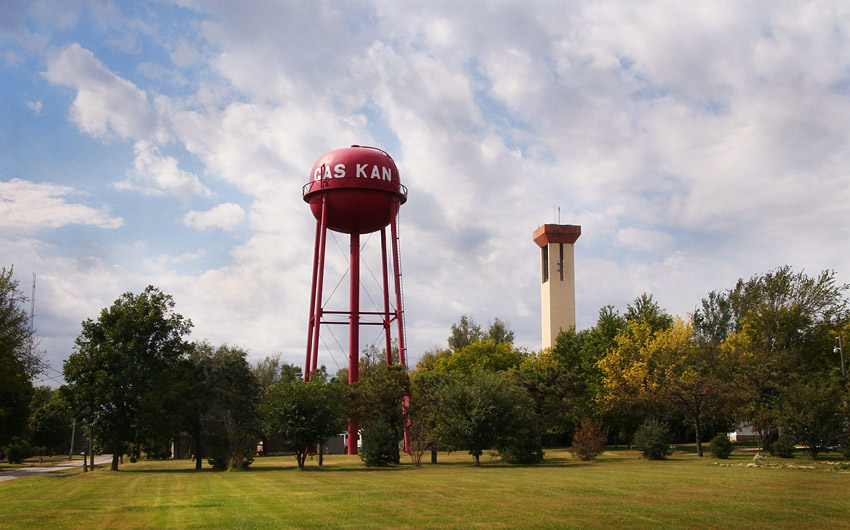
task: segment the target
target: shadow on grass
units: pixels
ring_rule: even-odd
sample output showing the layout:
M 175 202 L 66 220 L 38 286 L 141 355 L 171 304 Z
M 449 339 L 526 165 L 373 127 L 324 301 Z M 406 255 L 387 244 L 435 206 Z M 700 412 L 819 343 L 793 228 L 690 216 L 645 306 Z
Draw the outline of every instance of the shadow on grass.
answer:
M 312 466 L 307 465 L 303 470 L 299 470 L 296 466 L 277 466 L 249 467 L 248 469 L 234 470 L 222 470 L 205 467 L 200 470 L 190 469 L 121 469 L 119 472 L 147 474 L 180 474 L 219 473 L 260 474 L 270 472 L 303 472 L 307 473 L 316 472 L 327 472 L 342 473 L 361 472 L 396 472 L 408 469 L 413 469 L 412 466 L 375 467 L 371 468 L 361 467 Z
M 303 470 L 299 470 L 296 465 L 267 465 L 238 470 L 222 470 L 205 467 L 199 470 L 193 468 L 179 469 L 156 468 L 142 469 L 121 469 L 120 472 L 150 474 L 181 474 L 204 473 L 237 473 L 260 474 L 272 472 L 329 473 L 361 474 L 366 473 L 395 473 L 409 471 L 426 471 L 430 469 L 476 469 L 475 462 L 471 461 L 452 462 L 424 463 L 418 468 L 408 463 L 393 466 L 377 467 L 367 467 L 363 465 L 349 465 L 327 464 L 322 466 L 306 464 Z M 483 471 L 506 469 L 525 469 L 558 468 L 568 469 L 604 465 L 602 461 L 585 461 L 562 459 L 554 459 L 532 464 L 510 464 L 499 461 L 482 462 L 477 468 Z
M 472 457 L 457 459 L 461 452 L 457 452 L 446 461 L 431 463 L 426 459 L 418 469 L 405 459 L 399 465 L 383 467 L 367 467 L 362 463 L 353 459 L 342 462 L 336 461 L 326 462 L 323 466 L 319 466 L 316 460 L 308 460 L 303 471 L 297 468 L 294 457 L 289 461 L 265 462 L 263 457 L 256 459 L 250 468 L 243 470 L 232 470 L 231 473 L 244 473 L 261 474 L 273 472 L 336 473 L 358 474 L 367 473 L 393 473 L 433 469 L 476 469 Z M 546 454 L 542 462 L 531 464 L 509 464 L 487 454 L 483 455 L 481 464 L 477 467 L 483 471 L 505 469 L 547 469 L 562 468 L 566 470 L 599 466 L 604 466 L 618 462 L 643 460 L 637 452 L 631 451 L 626 447 L 607 447 L 605 452 L 595 460 L 583 461 L 565 454 L 563 449 L 557 448 Z M 140 468 L 122 468 L 121 472 L 155 474 L 159 473 L 166 474 L 216 473 L 227 472 L 206 466 L 199 470 L 190 467 L 180 468 L 158 467 L 154 464 L 150 467 Z M 695 457 L 684 453 L 673 455 L 660 462 L 693 461 Z

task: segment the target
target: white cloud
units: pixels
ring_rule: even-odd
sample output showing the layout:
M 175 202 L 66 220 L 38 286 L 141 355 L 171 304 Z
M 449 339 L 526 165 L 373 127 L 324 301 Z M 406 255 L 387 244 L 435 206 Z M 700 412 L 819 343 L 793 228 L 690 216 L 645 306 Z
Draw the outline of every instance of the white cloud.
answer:
M 382 0 L 367 3 L 216 3 L 185 0 L 174 13 L 195 9 L 194 18 L 157 26 L 156 16 L 131 22 L 112 4 L 104 4 L 86 49 L 52 36 L 63 49 L 47 58 L 46 80 L 74 90 L 70 118 L 86 135 L 132 141 L 136 156 L 121 187 L 161 196 L 219 196 L 221 186 L 231 186 L 241 193 L 213 209 L 170 216 L 158 234 L 126 236 L 151 242 L 131 271 L 114 269 L 114 283 L 154 282 L 174 294 L 201 337 L 243 344 L 265 354 L 277 349 L 302 355 L 314 221 L 299 193 L 313 162 L 326 151 L 354 143 L 385 147 L 397 162 L 411 198 L 400 214 L 411 357 L 445 340 L 450 324 L 465 312 L 484 322 L 498 315 L 512 324 L 522 345 L 539 347 L 537 251 L 529 235 L 538 224 L 551 221 L 552 205 L 561 206 L 563 223 L 581 224 L 584 232 L 576 247 L 578 326 L 592 325 L 602 304 L 623 306 L 643 291 L 652 292 L 667 309 L 684 315 L 710 290 L 731 286 L 736 279 L 786 263 L 811 271 L 833 266 L 847 277 L 850 262 L 839 242 L 850 240 L 850 150 L 848 6 L 837 3 L 715 3 L 695 6 L 660 0 L 637 6 L 623 2 L 476 1 L 448 3 Z M 238 248 L 224 237 L 199 255 L 196 242 L 174 243 L 166 257 L 156 243 L 166 231 L 187 232 L 184 227 L 251 230 Z M 104 28 L 117 19 L 134 56 L 114 52 L 116 34 Z M 201 167 L 193 174 L 178 153 L 185 149 Z M 41 35 L 18 17 L 17 34 Z M 128 142 L 111 142 L 110 155 L 127 148 Z M 347 266 L 341 257 L 331 268 L 341 275 Z M 81 257 L 80 277 L 91 282 Z
M 245 212 L 238 204 L 230 203 L 224 203 L 218 205 L 211 209 L 203 212 L 195 211 L 191 211 L 186 214 L 183 219 L 183 223 L 200 230 L 211 228 L 220 228 L 226 230 L 231 230 L 244 223 L 247 217 Z
M 37 101 L 26 101 L 26 106 L 37 116 L 41 116 L 42 112 L 42 108 L 43 106 L 41 100 Z
M 635 228 L 623 228 L 618 231 L 614 240 L 617 245 L 622 247 L 640 251 L 655 252 L 662 252 L 671 248 L 676 240 L 670 235 L 666 233 L 657 231 Z
M 111 216 L 107 208 L 98 209 L 79 203 L 69 202 L 68 198 L 76 193 L 73 188 L 47 183 L 37 183 L 15 178 L 5 182 L 0 182 L 0 194 L 4 203 L 0 209 L 0 229 L 14 229 L 22 226 L 25 230 L 54 229 L 73 224 L 90 225 L 102 228 L 113 229 L 120 228 L 123 223 L 122 218 Z
M 149 195 L 157 196 L 169 194 L 185 200 L 198 196 L 210 196 L 210 191 L 200 181 L 196 175 L 179 169 L 178 162 L 174 157 L 162 155 L 157 146 L 148 141 L 140 140 L 135 143 L 134 149 L 136 156 L 132 170 L 128 172 L 129 178 L 114 184 L 116 189 L 136 191 Z
M 70 110 L 70 118 L 85 132 L 93 136 L 105 138 L 115 135 L 125 139 L 133 137 L 146 137 L 154 132 L 156 121 L 145 93 L 131 82 L 116 75 L 108 69 L 88 50 L 75 43 L 67 47 L 59 53 L 48 57 L 48 67 L 43 75 L 49 82 L 74 88 L 77 92 Z
M 811 101 L 806 110 L 793 92 L 773 93 L 752 72 L 759 42 L 769 51 L 776 44 L 762 33 L 777 15 L 759 8 L 704 7 L 696 17 L 665 1 L 640 9 L 617 3 L 574 5 L 501 3 L 434 5 L 409 2 L 378 2 L 367 39 L 354 28 L 335 25 L 341 10 L 326 9 L 319 15 L 306 6 L 289 11 L 286 23 L 313 28 L 299 54 L 289 54 L 291 34 L 262 30 L 284 16 L 276 6 L 235 13 L 225 5 L 203 34 L 221 53 L 214 63 L 217 72 L 248 95 L 242 102 L 226 104 L 223 112 L 182 113 L 173 123 L 190 150 L 214 171 L 258 199 L 252 207 L 252 227 L 304 226 L 303 205 L 281 186 L 303 184 L 303 172 L 321 152 L 344 144 L 327 131 L 353 130 L 346 121 L 368 104 L 398 142 L 394 155 L 412 195 L 402 210 L 404 256 L 416 256 L 406 271 L 411 335 L 428 334 L 425 343 L 445 338 L 427 330 L 445 328 L 464 311 L 476 313 L 481 321 L 496 315 L 512 320 L 531 345 L 537 344 L 535 251 L 527 245 L 534 226 L 549 220 L 552 204 L 564 207 L 563 222 L 585 224 L 584 252 L 607 254 L 616 246 L 660 254 L 658 261 L 610 265 L 627 284 L 600 275 L 592 280 L 614 286 L 609 291 L 624 304 L 641 292 L 657 290 L 675 298 L 670 307 L 689 308 L 696 300 L 681 304 L 683 290 L 666 286 L 687 284 L 701 295 L 726 283 L 693 254 L 735 253 L 736 239 L 714 247 L 700 240 L 778 231 L 796 221 L 814 229 L 813 207 L 827 192 L 812 186 L 793 167 L 811 168 L 837 197 L 847 194 L 844 145 L 846 96 Z M 743 276 L 771 266 L 760 258 L 746 263 L 736 258 Z M 834 50 L 819 71 L 841 70 L 846 62 Z M 820 143 L 823 162 L 791 159 Z M 465 274 L 463 289 L 447 291 L 460 270 Z M 800 131 L 796 146 L 781 145 L 793 130 Z M 840 226 L 847 215 L 836 206 L 828 206 Z M 664 226 L 668 233 L 616 226 Z M 676 244 L 686 245 L 690 254 L 668 256 Z M 302 138 L 321 123 L 311 143 Z M 309 40 L 333 32 L 335 40 Z M 811 87 L 812 94 L 823 94 L 823 85 Z M 759 249 L 772 244 L 756 236 Z M 357 123 L 372 132 L 376 123 Z M 686 258 L 694 273 L 680 268 Z M 585 309 L 594 319 L 598 306 Z M 306 61 L 323 68 L 304 68 Z M 805 62 L 792 67 L 805 72 Z
M 186 38 L 181 38 L 171 45 L 170 57 L 172 62 L 176 65 L 182 67 L 189 67 L 198 59 L 198 51 Z

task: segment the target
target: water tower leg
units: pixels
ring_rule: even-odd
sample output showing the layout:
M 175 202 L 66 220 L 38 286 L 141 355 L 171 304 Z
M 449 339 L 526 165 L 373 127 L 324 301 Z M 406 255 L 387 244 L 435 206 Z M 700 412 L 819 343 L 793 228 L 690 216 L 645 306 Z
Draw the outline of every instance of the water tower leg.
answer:
M 357 383 L 359 379 L 359 330 L 360 258 L 360 234 L 352 233 L 350 243 L 350 315 L 349 338 L 349 384 Z M 350 417 L 349 421 L 348 454 L 357 454 L 358 426 L 358 420 Z
M 314 271 L 316 291 L 315 299 L 313 302 L 314 310 L 312 318 L 313 324 L 312 332 L 313 332 L 310 357 L 310 363 L 305 366 L 305 379 L 309 381 L 309 374 L 316 370 L 317 365 L 320 325 L 321 327 L 322 309 L 321 301 L 322 299 L 325 256 L 327 236 L 327 226 L 326 203 L 323 199 L 320 221 L 318 248 L 318 261 Z
M 401 273 L 399 261 L 398 236 L 397 225 L 397 214 L 398 210 L 396 208 L 391 223 L 391 232 L 393 259 L 395 287 L 396 301 L 396 318 L 398 330 L 399 358 L 401 364 L 407 369 L 406 360 L 406 346 L 404 334 L 402 298 L 401 289 Z
M 406 347 L 404 335 L 402 298 L 401 289 L 401 274 L 399 258 L 397 222 L 398 214 L 398 209 L 394 210 L 390 226 L 391 232 L 394 272 L 396 303 L 396 316 L 398 328 L 399 358 L 400 364 L 404 367 L 405 373 L 407 369 L 406 360 Z M 405 419 L 404 432 L 404 454 L 409 455 L 411 451 L 410 428 L 410 421 Z M 404 396 L 403 406 L 405 411 L 409 409 L 409 396 Z
M 318 324 L 315 320 L 316 298 L 319 253 L 321 230 L 321 221 L 316 221 L 316 231 L 314 247 L 314 253 L 312 277 L 310 301 L 310 308 L 308 322 L 308 330 L 305 366 L 303 377 L 308 382 L 310 378 L 310 368 L 312 364 L 312 350 L 314 327 Z
M 391 365 L 393 361 L 390 325 L 391 321 L 389 301 L 388 264 L 387 265 L 388 258 L 386 240 L 386 228 L 381 228 L 381 251 L 384 307 L 383 324 L 386 342 L 385 351 L 387 365 Z

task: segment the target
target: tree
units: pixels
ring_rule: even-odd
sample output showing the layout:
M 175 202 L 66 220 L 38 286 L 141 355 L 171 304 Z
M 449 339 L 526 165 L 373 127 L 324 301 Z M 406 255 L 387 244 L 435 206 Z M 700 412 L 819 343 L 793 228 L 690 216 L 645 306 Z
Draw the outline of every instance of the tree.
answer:
M 644 293 L 628 306 L 624 319 L 627 325 L 615 332 L 621 323 L 614 312 L 600 313 L 600 321 L 605 315 L 608 334 L 616 332 L 613 343 L 595 365 L 602 376 L 599 396 L 600 406 L 612 425 L 631 433 L 647 415 L 661 414 L 660 403 L 656 398 L 661 385 L 658 376 L 659 361 L 656 357 L 660 354 L 655 341 L 655 335 L 671 326 L 674 320 L 654 301 L 652 296 Z
M 514 332 L 509 327 L 507 323 L 497 317 L 490 326 L 484 338 L 492 340 L 497 344 L 504 343 L 513 344 L 515 336 Z
M 625 314 L 625 318 L 629 323 L 638 322 L 643 322 L 649 325 L 650 329 L 654 332 L 669 327 L 673 322 L 673 318 L 662 309 L 657 302 L 654 301 L 652 295 L 643 293 L 627 306 L 627 310 Z
M 575 433 L 570 451 L 573 456 L 584 461 L 594 460 L 598 455 L 604 452 L 604 448 L 607 434 L 598 421 L 594 421 L 589 418 L 583 418 L 581 422 L 581 427 L 579 431 Z
M 634 438 L 634 447 L 642 452 L 643 456 L 650 460 L 655 460 L 664 459 L 672 451 L 670 446 L 672 439 L 668 424 L 651 417 L 646 419 L 636 432 Z
M 402 440 L 407 416 L 404 398 L 410 395 L 410 387 L 408 377 L 401 365 L 389 365 L 379 360 L 369 363 L 361 358 L 361 368 L 360 379 L 351 389 L 352 402 L 351 407 L 352 417 L 358 418 L 363 428 L 363 446 L 370 442 L 367 438 L 370 433 L 388 432 L 388 438 L 382 436 L 391 455 L 391 463 L 396 464 L 400 462 L 398 447 Z M 368 458 L 368 452 L 362 456 Z
M 344 431 L 346 425 L 347 399 L 347 389 L 343 383 L 329 380 L 325 377 L 314 377 L 309 382 L 299 379 L 275 383 L 266 390 L 260 410 L 264 430 L 271 436 L 279 439 L 284 449 L 295 452 L 298 468 L 303 470 L 307 455 L 316 449 L 328 436 Z
M 436 363 L 436 370 L 444 372 L 468 374 L 478 370 L 493 371 L 506 371 L 513 368 L 517 368 L 528 355 L 524 350 L 516 348 L 510 343 L 506 342 L 496 343 L 491 338 L 474 342 L 454 351 L 449 355 L 441 357 Z
M 152 433 L 163 433 L 173 430 L 176 410 L 178 365 L 187 352 L 188 345 L 183 338 L 191 330 L 191 322 L 175 312 L 173 298 L 149 285 L 142 294 L 125 293 L 108 308 L 103 309 L 97 321 L 87 320 L 82 323 L 82 332 L 75 342 L 75 352 L 64 362 L 64 374 L 76 407 L 87 410 L 91 416 L 96 435 L 103 446 L 113 454 L 111 470 L 118 470 L 119 458 L 131 444 L 140 442 L 140 437 Z
M 661 401 L 670 407 L 671 411 L 681 416 L 694 427 L 696 444 L 698 456 L 703 457 L 703 435 L 705 423 L 708 418 L 722 415 L 726 404 L 731 397 L 732 386 L 721 377 L 726 371 L 719 366 L 719 360 L 714 351 L 699 342 L 692 326 L 677 318 L 669 328 L 656 332 L 654 346 L 658 353 L 660 389 L 659 397 Z
M 221 469 L 240 469 L 248 467 L 252 462 L 259 431 L 257 408 L 261 397 L 260 385 L 247 360 L 247 352 L 238 347 L 222 345 L 214 349 L 207 343 L 196 344 L 190 359 L 195 363 L 200 376 L 196 389 L 202 401 L 198 410 L 202 444 L 195 444 L 199 448 L 206 448 L 205 453 L 198 451 L 196 455 L 196 468 L 200 468 L 199 462 L 206 453 L 211 466 Z
M 512 378 L 525 392 L 530 398 L 537 423 L 537 431 L 549 439 L 567 438 L 575 429 L 582 417 L 589 415 L 592 404 L 592 397 L 589 393 L 587 381 L 578 357 L 560 355 L 555 349 L 546 349 L 525 359 L 518 369 L 511 371 Z M 575 336 L 575 331 L 560 333 L 555 343 L 565 344 L 567 336 Z
M 281 354 L 279 353 L 272 356 L 265 357 L 262 361 L 258 361 L 252 369 L 262 389 L 267 388 L 280 381 L 291 381 L 303 378 L 303 374 L 300 367 L 281 360 Z
M 449 375 L 438 372 L 426 372 L 413 373 L 410 379 L 410 399 L 407 411 L 410 422 L 411 456 L 415 468 L 420 466 L 423 453 L 427 450 L 431 452 L 431 463 L 436 463 L 439 438 L 437 427 L 437 418 L 441 414 L 439 402 L 440 389 Z
M 42 364 L 35 350 L 34 338 L 24 306 L 25 299 L 18 289 L 18 282 L 13 279 L 13 269 L 8 270 L 4 267 L 0 271 L 0 447 L 6 444 L 13 438 L 22 435 L 27 422 L 30 401 L 34 392 L 32 382 L 33 377 L 42 370 Z
M 573 332 L 574 338 L 567 334 L 559 334 L 552 352 L 576 369 L 583 382 L 584 392 L 579 398 L 582 402 L 579 407 L 585 411 L 584 415 L 598 416 L 608 420 L 612 426 L 623 427 L 615 417 L 604 418 L 605 409 L 602 405 L 604 392 L 602 372 L 599 367 L 599 362 L 616 343 L 616 337 L 628 329 L 628 322 L 612 305 L 600 308 L 596 325 L 592 328 L 578 333 Z M 620 429 L 614 431 L 615 445 L 619 439 Z
M 422 354 L 414 370 L 414 374 L 431 373 L 435 373 L 441 371 L 441 367 L 444 362 L 444 359 L 452 355 L 452 351 L 448 349 L 443 349 L 435 348 L 434 350 L 428 351 Z
M 753 347 L 775 359 L 783 370 L 799 373 L 826 370 L 834 365 L 832 354 L 834 339 L 828 332 L 848 321 L 848 300 L 844 297 L 850 285 L 837 283 L 834 271 L 826 270 L 811 278 L 803 272 L 795 273 L 787 265 L 765 274 L 754 276 L 747 281 L 739 280 L 735 288 L 728 293 L 733 314 L 734 330 L 739 333 L 746 333 Z
M 35 389 L 31 406 L 31 413 L 29 421 L 29 434 L 30 444 L 42 454 L 50 455 L 63 453 L 68 450 L 71 437 L 73 417 L 68 405 L 62 397 L 60 390 L 42 386 Z
M 451 325 L 451 333 L 448 339 L 448 344 L 450 349 L 456 351 L 482 339 L 483 335 L 481 328 L 472 318 L 466 315 L 462 315 L 458 324 Z
M 789 433 L 794 440 L 805 445 L 812 458 L 817 458 L 818 454 L 824 447 L 837 444 L 846 422 L 844 408 L 847 397 L 837 377 L 823 377 L 816 380 L 798 381 L 791 385 L 782 393 L 777 407 L 778 425 L 784 434 Z
M 746 395 L 742 402 L 741 415 L 759 434 L 760 447 L 770 451 L 770 444 L 778 435 L 778 416 L 777 405 L 784 388 L 803 378 L 820 378 L 835 368 L 835 360 L 833 354 L 834 339 L 830 332 L 848 321 L 848 302 L 844 295 L 850 286 L 836 282 L 834 271 L 827 270 L 812 278 L 802 272 L 796 273 L 787 265 L 765 274 L 753 276 L 747 282 L 742 279 L 727 294 L 731 308 L 733 332 L 725 339 L 724 348 L 732 352 L 740 360 L 736 375 Z
M 276 383 L 281 381 L 290 382 L 304 377 L 301 368 L 292 364 L 287 363 L 281 360 L 281 354 L 279 353 L 272 356 L 265 357 L 262 361 L 258 361 L 252 369 L 259 383 L 261 392 L 265 392 L 270 387 Z M 269 435 L 263 430 L 262 423 L 260 425 L 260 435 L 264 449 L 268 447 Z
M 722 415 L 732 387 L 720 376 L 728 371 L 720 367 L 720 359 L 713 350 L 700 343 L 691 325 L 677 318 L 667 327 L 654 330 L 650 321 L 638 321 L 631 324 L 628 332 L 617 337 L 616 344 L 598 364 L 603 373 L 604 401 L 608 409 L 634 425 L 639 418 L 649 415 L 682 418 L 694 427 L 698 455 L 703 456 L 702 440 L 706 419 Z
M 717 291 L 711 291 L 706 298 L 702 298 L 701 307 L 695 309 L 692 319 L 694 330 L 703 343 L 711 347 L 718 347 L 734 329 L 734 317 L 731 300 L 727 294 Z
M 528 429 L 528 411 L 530 404 L 521 389 L 512 384 L 507 374 L 500 372 L 477 371 L 465 377 L 457 376 L 447 378 L 440 390 L 437 427 L 441 441 L 453 450 L 467 450 L 474 457 L 476 466 L 480 465 L 480 457 L 486 449 L 497 448 L 503 451 L 512 448 L 511 444 L 519 441 L 514 433 L 531 436 L 531 441 L 537 453 L 534 458 L 539 458 L 539 440 L 534 440 L 535 433 Z
M 450 350 L 457 351 L 466 347 L 476 342 L 484 340 L 491 340 L 496 344 L 504 343 L 513 344 L 515 335 L 506 322 L 497 317 L 485 332 L 472 318 L 466 315 L 462 315 L 458 323 L 451 326 L 451 333 L 448 339 L 448 343 Z
M 616 346 L 610 349 L 598 363 L 598 367 L 602 375 L 602 386 L 601 405 L 608 416 L 613 419 L 613 423 L 628 432 L 634 430 L 646 416 L 664 412 L 658 409 L 659 402 L 656 398 L 660 390 L 659 381 L 655 369 L 658 365 L 656 344 L 652 324 L 642 321 L 634 321 L 629 324 L 628 332 L 619 334 L 615 340 Z

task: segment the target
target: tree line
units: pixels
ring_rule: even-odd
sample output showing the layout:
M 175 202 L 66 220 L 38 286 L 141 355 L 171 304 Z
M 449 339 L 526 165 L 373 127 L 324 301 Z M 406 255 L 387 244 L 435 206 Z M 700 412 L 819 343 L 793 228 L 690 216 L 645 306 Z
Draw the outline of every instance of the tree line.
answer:
M 3 448 L 27 446 L 48 454 L 65 452 L 72 430 L 93 449 L 113 454 L 112 469 L 117 469 L 124 454 L 131 458 L 169 458 L 173 441 L 186 441 L 199 469 L 204 459 L 217 468 L 243 468 L 251 465 L 259 441 L 295 455 L 300 468 L 314 452 L 322 459 L 322 441 L 345 430 L 347 417 L 360 418 L 363 457 L 367 465 L 397 465 L 405 447 L 417 466 L 428 452 L 434 462 L 438 450 L 468 451 L 477 465 L 488 450 L 508 462 L 531 463 L 543 460 L 545 446 L 572 444 L 577 456 L 592 458 L 596 446 L 642 442 L 647 434 L 672 429 L 681 441 L 695 441 L 701 457 L 705 439 L 747 423 L 757 433 L 759 446 L 768 452 L 788 441 L 806 446 L 814 456 L 825 446 L 848 446 L 848 381 L 833 350 L 838 335 L 850 336 L 847 285 L 837 283 L 833 270 L 811 276 L 785 267 L 738 281 L 729 289 L 709 292 L 687 320 L 669 315 L 648 293 L 636 298 L 621 315 L 613 306 L 601 307 L 595 327 L 561 331 L 553 348 L 533 353 L 514 345 L 514 332 L 498 317 L 485 329 L 465 314 L 451 328 L 446 347 L 426 352 L 410 374 L 398 365 L 387 366 L 385 354 L 372 347 L 362 353 L 359 384 L 348 385 L 347 368 L 330 376 L 323 367 L 305 383 L 300 369 L 273 356 L 251 365 L 244 350 L 236 346 L 187 341 L 193 323 L 174 311 L 173 298 L 151 286 L 139 294 L 125 293 L 95 319 L 87 319 L 63 368 L 66 384 L 59 389 L 33 388 L 31 381 L 40 368 L 16 283 L 4 268 L 0 277 L 0 322 L 3 335 L 0 416 Z
M 834 271 L 825 271 L 813 277 L 782 266 L 770 272 L 739 280 L 733 288 L 709 292 L 687 320 L 669 315 L 649 294 L 643 294 L 628 305 L 623 315 L 611 306 L 601 308 L 596 325 L 589 329 L 561 331 L 553 348 L 531 353 L 514 347 L 510 342 L 493 339 L 465 316 L 453 327 L 448 349 L 427 353 L 412 374 L 412 397 L 437 395 L 443 410 L 452 410 L 455 402 L 477 403 L 486 377 L 499 377 L 515 400 L 512 415 L 507 413 L 499 392 L 483 410 L 497 410 L 511 427 L 495 431 L 487 443 L 460 442 L 441 410 L 434 409 L 435 438 L 448 447 L 468 449 L 476 458 L 484 445 L 514 459 L 533 461 L 543 445 L 572 442 L 587 429 L 608 434 L 611 442 L 631 444 L 643 425 L 647 431 L 670 425 L 681 440 L 694 442 L 701 457 L 707 435 L 729 432 L 746 424 L 756 433 L 760 449 L 772 452 L 781 434 L 787 443 L 804 445 L 813 457 L 824 448 L 839 445 L 850 450 L 848 380 L 837 350 L 837 337 L 850 335 L 847 293 L 848 285 L 837 283 Z M 465 388 L 463 398 L 449 388 L 459 381 Z M 517 439 L 511 455 L 511 438 L 521 431 L 522 445 Z M 473 417 L 466 417 L 466 430 L 476 423 Z M 429 386 L 446 389 L 434 392 Z

